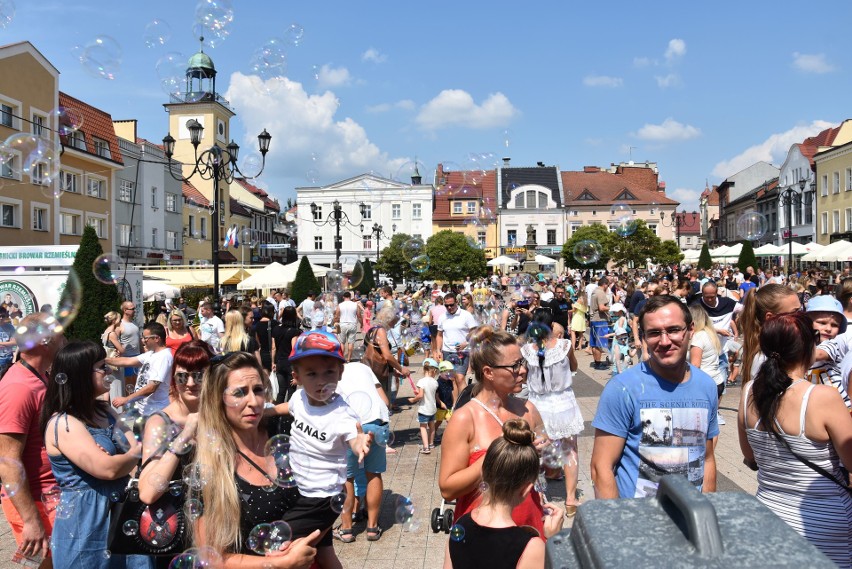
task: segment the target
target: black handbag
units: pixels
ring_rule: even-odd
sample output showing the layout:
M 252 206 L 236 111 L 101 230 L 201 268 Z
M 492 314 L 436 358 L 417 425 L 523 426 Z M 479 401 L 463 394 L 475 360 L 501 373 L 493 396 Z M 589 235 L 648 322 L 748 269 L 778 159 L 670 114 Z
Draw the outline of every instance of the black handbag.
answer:
M 182 480 L 174 480 L 169 483 L 168 490 L 150 506 L 139 499 L 138 476 L 151 459 L 141 465 L 129 482 L 120 500 L 111 505 L 109 530 L 107 543 L 109 551 L 116 554 L 171 555 L 179 553 L 186 549 L 187 530 L 184 503 L 186 499 L 186 488 Z

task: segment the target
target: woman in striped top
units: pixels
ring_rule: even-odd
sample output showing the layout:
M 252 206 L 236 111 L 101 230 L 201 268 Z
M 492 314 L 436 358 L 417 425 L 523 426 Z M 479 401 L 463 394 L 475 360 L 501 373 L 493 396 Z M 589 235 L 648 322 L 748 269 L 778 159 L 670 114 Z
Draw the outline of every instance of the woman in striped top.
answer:
M 847 484 L 839 464 L 852 465 L 852 419 L 836 389 L 829 386 L 811 384 L 806 377 L 813 358 L 814 338 L 809 319 L 801 311 L 768 318 L 760 333 L 760 350 L 766 357 L 753 381 L 745 386 L 739 412 L 738 428 L 740 445 L 747 465 L 758 468 L 758 499 L 837 564 L 841 567 L 852 567 L 852 495 L 840 485 Z M 828 472 L 835 480 L 821 474 L 806 464 L 803 459 Z

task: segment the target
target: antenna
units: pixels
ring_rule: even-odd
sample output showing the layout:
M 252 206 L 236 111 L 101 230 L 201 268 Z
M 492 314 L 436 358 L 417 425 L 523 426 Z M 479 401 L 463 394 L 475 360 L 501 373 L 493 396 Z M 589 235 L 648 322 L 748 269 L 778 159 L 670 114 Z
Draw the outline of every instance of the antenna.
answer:
M 628 146 L 629 158 L 629 159 L 632 163 L 632 152 L 634 149 L 638 149 L 638 147 L 632 146 Z

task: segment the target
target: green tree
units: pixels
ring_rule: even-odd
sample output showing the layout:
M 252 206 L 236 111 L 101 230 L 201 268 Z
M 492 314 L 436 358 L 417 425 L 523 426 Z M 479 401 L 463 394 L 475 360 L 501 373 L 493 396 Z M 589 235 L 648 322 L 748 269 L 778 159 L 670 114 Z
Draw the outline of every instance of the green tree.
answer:
M 583 226 L 574 231 L 570 239 L 563 244 L 562 255 L 568 268 L 583 269 L 605 269 L 610 259 L 609 246 L 611 235 L 607 228 L 599 223 L 587 226 Z M 600 257 L 596 260 L 591 260 L 585 251 L 577 250 L 575 255 L 575 248 L 585 241 L 595 242 L 600 245 L 601 251 Z M 580 247 L 588 250 L 590 247 Z
M 742 247 L 737 264 L 741 271 L 745 272 L 746 267 L 750 266 L 756 269 L 758 265 L 757 259 L 753 247 L 752 242 L 748 240 L 744 240 L 742 243 Z
M 373 266 L 369 258 L 362 263 L 364 275 L 359 285 L 355 288 L 363 295 L 368 294 L 375 286 L 375 278 Z
M 709 251 L 709 247 L 706 241 L 702 246 L 702 247 L 697 265 L 698 269 L 704 269 L 704 270 L 712 268 L 712 259 Z
M 321 292 L 319 283 L 314 274 L 307 256 L 302 256 L 296 276 L 291 288 L 291 296 L 294 302 L 298 305 L 307 297 L 309 292 L 317 293 Z
M 400 282 L 404 279 L 410 279 L 416 274 L 411 267 L 410 260 L 407 260 L 403 254 L 403 245 L 412 238 L 409 234 L 397 233 L 392 236 L 390 244 L 381 251 L 379 259 L 375 265 L 375 269 L 378 274 L 384 274 L 388 276 L 396 282 Z
M 115 284 L 104 284 L 118 277 L 119 266 L 100 264 L 94 269 L 96 260 L 104 253 L 94 228 L 87 225 L 84 229 L 72 268 L 79 281 L 81 297 L 80 309 L 76 318 L 65 330 L 66 338 L 78 340 L 91 340 L 100 343 L 102 334 L 105 328 L 104 315 L 110 311 L 119 311 L 123 300 Z M 60 305 L 67 305 L 72 302 L 69 297 L 73 288 L 70 275 L 62 294 Z
M 615 233 L 609 233 L 608 243 L 611 260 L 618 266 L 628 266 L 632 263 L 636 267 L 644 265 L 648 258 L 655 259 L 661 247 L 661 241 L 654 231 L 649 228 L 644 220 L 636 220 L 636 231 L 629 236 L 623 237 Z M 661 258 L 656 261 L 662 262 Z
M 448 230 L 443 230 L 431 236 L 426 243 L 426 253 L 429 259 L 429 269 L 422 275 L 432 279 L 446 280 L 451 283 L 460 281 L 466 277 L 474 278 L 483 277 L 487 274 L 487 266 L 484 251 L 472 245 L 463 234 Z
M 673 240 L 668 240 L 664 241 L 661 241 L 660 245 L 654 255 L 651 256 L 657 263 L 668 266 L 678 264 L 683 260 L 684 256 L 677 243 Z

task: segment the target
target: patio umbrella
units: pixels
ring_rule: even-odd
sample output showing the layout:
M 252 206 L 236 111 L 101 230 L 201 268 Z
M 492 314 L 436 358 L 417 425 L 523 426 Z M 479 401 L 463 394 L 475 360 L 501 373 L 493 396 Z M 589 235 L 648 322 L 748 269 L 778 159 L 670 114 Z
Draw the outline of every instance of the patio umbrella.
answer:
M 535 262 L 541 265 L 554 265 L 558 262 L 556 260 L 546 256 L 542 255 L 535 255 Z
M 783 254 L 787 252 L 786 246 L 782 247 L 767 243 L 764 245 L 753 250 L 756 256 L 775 256 Z
M 812 252 L 805 255 L 800 259 L 806 262 L 825 262 L 852 261 L 852 243 L 845 240 L 839 240 L 825 247 L 821 250 Z
M 501 255 L 487 262 L 487 265 L 492 267 L 497 266 L 510 266 L 519 265 L 520 262 L 512 258 L 507 256 Z

